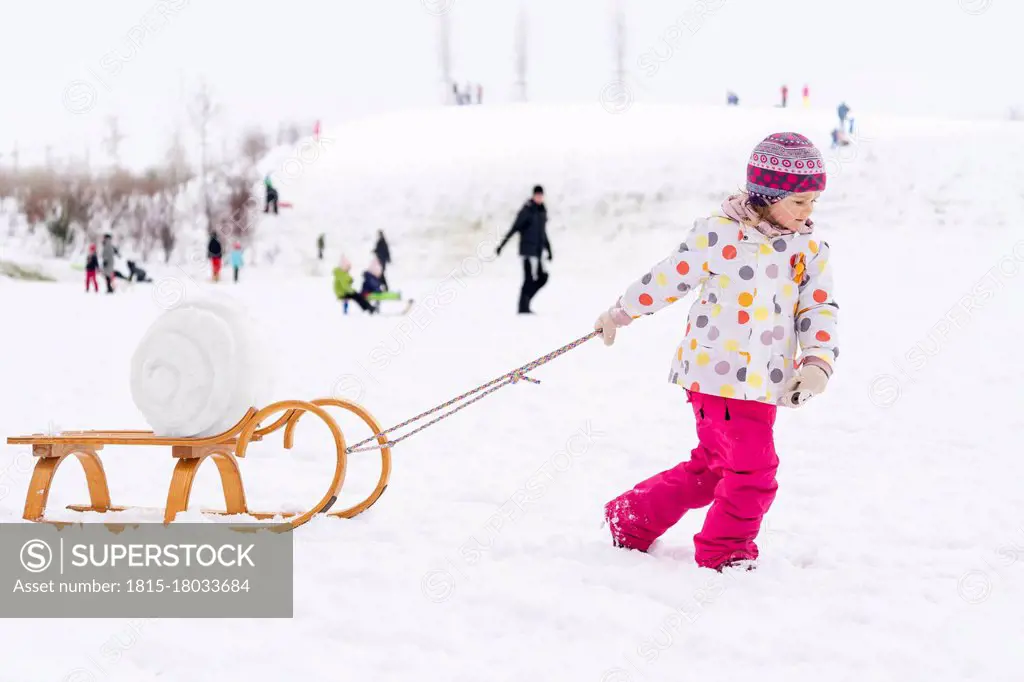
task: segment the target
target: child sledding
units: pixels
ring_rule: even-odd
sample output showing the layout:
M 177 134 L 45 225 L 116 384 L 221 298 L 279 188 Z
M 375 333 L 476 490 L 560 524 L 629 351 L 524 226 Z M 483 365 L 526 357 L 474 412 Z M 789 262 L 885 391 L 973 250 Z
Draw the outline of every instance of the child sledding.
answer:
M 362 274 L 363 279 L 361 288 L 357 291 L 354 285 L 354 279 L 351 273 L 351 263 L 346 256 L 342 255 L 337 266 L 333 272 L 333 284 L 335 296 L 343 303 L 343 313 L 348 314 L 348 301 L 355 301 L 360 308 L 371 314 L 380 314 L 382 301 L 398 301 L 402 300 L 401 292 L 389 290 L 383 276 L 383 267 L 377 255 L 372 256 L 369 266 Z M 401 314 L 406 314 L 411 307 L 414 301 L 410 300 Z

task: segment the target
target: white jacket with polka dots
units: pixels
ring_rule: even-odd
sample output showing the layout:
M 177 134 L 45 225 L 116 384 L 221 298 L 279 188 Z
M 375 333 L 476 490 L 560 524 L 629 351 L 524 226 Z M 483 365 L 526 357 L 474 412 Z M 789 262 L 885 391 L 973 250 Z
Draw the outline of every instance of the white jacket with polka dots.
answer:
M 697 220 L 683 243 L 639 280 L 630 285 L 618 304 L 632 319 L 661 310 L 699 286 L 698 296 L 691 307 L 683 339 L 673 360 L 668 380 L 696 392 L 733 398 L 776 403 L 786 382 L 801 363 L 818 364 L 830 375 L 838 355 L 838 306 L 834 299 L 828 244 L 817 240 L 813 234 L 788 233 L 774 238 L 720 213 Z

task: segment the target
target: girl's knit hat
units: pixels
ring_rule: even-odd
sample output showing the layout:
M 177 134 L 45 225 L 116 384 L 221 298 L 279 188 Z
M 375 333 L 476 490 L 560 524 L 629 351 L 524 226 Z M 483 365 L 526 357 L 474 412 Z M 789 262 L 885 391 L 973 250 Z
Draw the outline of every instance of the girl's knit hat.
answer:
M 797 133 L 783 132 L 770 135 L 757 145 L 750 157 L 747 168 L 747 190 L 754 203 L 773 204 L 794 193 L 824 190 L 826 185 L 826 172 L 821 152 L 805 137 Z

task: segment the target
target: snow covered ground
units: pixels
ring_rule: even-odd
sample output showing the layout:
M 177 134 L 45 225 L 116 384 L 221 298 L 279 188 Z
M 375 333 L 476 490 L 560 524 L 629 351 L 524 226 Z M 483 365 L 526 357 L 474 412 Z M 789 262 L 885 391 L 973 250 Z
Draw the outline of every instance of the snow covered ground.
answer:
M 834 173 L 815 218 L 834 250 L 843 333 L 842 358 L 827 393 L 803 408 L 779 413 L 780 490 L 761 537 L 762 562 L 756 573 L 723 576 L 694 566 L 692 540 L 704 514 L 687 515 L 648 556 L 615 550 L 601 526 L 602 504 L 637 481 L 688 457 L 696 435 L 683 392 L 664 381 L 690 298 L 622 331 L 612 349 L 593 340 L 533 373 L 542 383 L 508 387 L 397 446 L 391 486 L 374 508 L 352 521 L 317 519 L 295 532 L 295 618 L 272 621 L 101 620 L 1 622 L 2 682 L 189 682 L 323 678 L 384 680 L 561 680 L 611 682 L 678 680 L 1019 680 L 1024 664 L 1024 486 L 1020 453 L 1024 271 L 1022 171 L 1008 150 L 1023 148 L 1024 127 L 881 121 L 844 161 L 831 152 Z M 806 112 L 694 110 L 680 123 L 680 110 L 641 111 L 639 105 L 621 115 L 532 110 L 500 140 L 476 131 L 501 129 L 504 112 L 470 108 L 431 115 L 466 119 L 417 131 L 384 120 L 337 136 L 354 141 L 388 129 L 395 145 L 376 149 L 377 166 L 357 170 L 372 155 L 354 147 L 335 163 L 313 164 L 290 193 L 297 207 L 274 224 L 312 246 L 319 231 L 328 231 L 330 263 L 248 269 L 241 283 L 212 284 L 199 266 L 152 267 L 158 285 L 136 285 L 114 296 L 83 294 L 79 282 L 0 282 L 0 312 L 6 322 L 1 368 L 0 436 L 60 428 L 146 428 L 128 393 L 129 357 L 147 327 L 177 297 L 205 289 L 229 290 L 263 319 L 279 398 L 311 398 L 334 393 L 357 399 L 389 426 L 590 332 L 595 318 L 625 286 L 678 244 L 680 232 L 742 182 L 745 155 L 762 134 L 778 127 L 827 131 Z M 368 239 L 379 226 L 388 232 L 397 261 L 388 279 L 423 304 L 407 317 L 343 315 L 332 297 L 328 268 L 343 238 Z M 308 420 L 290 453 L 275 440 L 255 445 L 242 466 L 253 508 L 297 508 L 318 497 L 330 470 L 326 430 Z M 535 180 L 548 185 L 555 259 L 532 318 L 514 316 L 520 266 L 511 252 L 494 259 L 493 244 Z M 173 460 L 110 447 L 106 459 L 114 504 L 162 505 Z M 0 522 L 19 522 L 31 461 L 24 447 L 0 446 Z M 341 504 L 370 490 L 378 472 L 372 453 L 354 456 Z M 83 476 L 71 465 L 59 472 L 50 509 L 86 500 Z M 518 176 L 497 147 L 529 140 L 548 155 L 524 159 Z M 215 473 L 202 470 L 194 506 L 219 506 Z M 346 437 L 360 441 L 368 432 L 345 420 Z M 157 512 L 131 512 L 119 518 L 159 521 Z M 440 149 L 451 149 L 446 173 L 436 169 Z

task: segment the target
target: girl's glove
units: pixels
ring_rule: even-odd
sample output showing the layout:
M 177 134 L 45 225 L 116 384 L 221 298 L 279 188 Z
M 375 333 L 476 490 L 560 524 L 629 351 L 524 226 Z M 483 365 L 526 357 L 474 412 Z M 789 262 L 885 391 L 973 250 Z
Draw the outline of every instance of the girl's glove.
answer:
M 791 407 L 799 407 L 815 396 L 825 391 L 829 376 L 825 369 L 816 364 L 808 364 L 799 368 L 783 389 L 783 394 L 780 400 L 781 405 Z
M 618 303 L 601 314 L 595 323 L 594 330 L 600 332 L 605 345 L 608 346 L 613 345 L 617 328 L 629 325 L 632 321 L 631 317 Z

